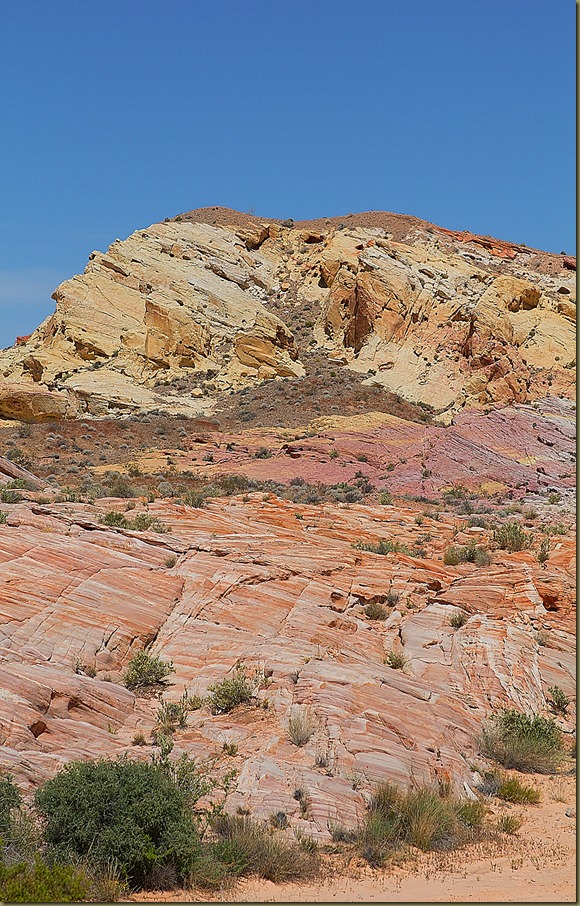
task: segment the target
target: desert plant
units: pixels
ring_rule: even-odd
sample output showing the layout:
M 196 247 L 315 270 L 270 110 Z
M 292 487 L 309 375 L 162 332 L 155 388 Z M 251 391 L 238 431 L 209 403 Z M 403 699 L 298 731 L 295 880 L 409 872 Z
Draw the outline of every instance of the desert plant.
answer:
M 409 550 L 407 546 L 399 542 L 387 541 L 381 538 L 377 543 L 365 542 L 356 542 L 353 546 L 357 549 L 374 553 L 386 556 L 390 553 L 409 553 Z
M 384 506 L 392 505 L 393 501 L 392 495 L 388 490 L 383 490 L 379 496 L 379 503 Z
M 403 844 L 410 844 L 424 850 L 455 847 L 477 836 L 482 826 L 486 807 L 478 802 L 458 799 L 450 795 L 442 796 L 432 789 L 422 787 L 404 791 L 390 783 L 380 785 L 372 796 L 368 813 L 356 832 L 355 840 L 361 855 L 372 865 L 378 867 L 383 865 L 389 853 L 396 851 Z
M 154 867 L 170 865 L 180 880 L 188 875 L 199 852 L 199 837 L 186 795 L 167 771 L 159 765 L 134 762 L 125 758 L 115 761 L 71 762 L 38 790 L 35 796 L 35 805 L 44 822 L 44 836 L 57 858 L 89 858 L 96 865 L 116 864 L 122 877 L 130 883 L 139 886 L 146 885 Z
M 5 489 L 0 489 L 0 502 L 7 504 L 15 504 L 21 502 L 22 498 L 22 495 L 13 490 Z
M 6 525 L 7 523 L 7 515 L 6 511 L 0 510 L 0 525 Z
M 287 814 L 284 811 L 280 810 L 271 815 L 269 821 L 272 827 L 279 829 L 286 829 L 289 825 Z
M 385 659 L 386 665 L 393 669 L 403 669 L 406 663 L 407 663 L 407 659 L 403 653 L 395 650 L 391 650 L 387 655 Z
M 364 609 L 364 613 L 370 620 L 377 621 L 384 621 L 388 615 L 388 611 L 386 607 L 379 602 L 373 601 L 367 604 Z
M 238 705 L 251 702 L 263 682 L 263 674 L 257 668 L 252 676 L 248 676 L 246 667 L 238 664 L 231 677 L 227 677 L 209 687 L 207 700 L 212 714 L 227 713 Z
M 543 567 L 545 564 L 549 558 L 550 550 L 550 544 L 549 537 L 545 537 L 541 542 L 540 547 L 537 554 L 537 560 Z
M 133 656 L 123 677 L 123 681 L 127 688 L 132 689 L 155 685 L 163 682 L 175 669 L 172 662 L 166 662 L 157 657 L 146 652 L 142 651 Z
M 501 778 L 500 782 L 496 795 L 498 798 L 511 803 L 522 804 L 536 804 L 540 802 L 540 792 L 533 787 L 524 785 L 516 776 L 509 778 Z
M 550 706 L 554 712 L 561 714 L 566 714 L 570 703 L 568 698 L 562 689 L 559 686 L 556 685 L 549 687 L 548 692 L 550 696 Z
M 295 709 L 288 720 L 288 732 L 291 740 L 297 747 L 301 747 L 305 745 L 316 731 L 316 719 L 307 708 Z
M 451 615 L 449 622 L 452 628 L 457 630 L 463 627 L 467 622 L 469 618 L 468 614 L 464 611 L 458 610 Z
M 471 542 L 467 545 L 463 546 L 450 546 L 444 553 L 444 563 L 447 565 L 457 565 L 464 562 L 471 562 L 478 566 L 485 566 L 491 564 L 491 558 L 486 550 L 482 547 L 475 544 L 475 542 Z
M 0 901 L 10 903 L 64 903 L 90 900 L 91 886 L 90 880 L 83 868 L 68 864 L 49 864 L 38 855 L 32 863 L 24 862 L 10 865 L 0 864 Z
M 532 717 L 512 709 L 503 709 L 499 714 L 493 715 L 488 725 L 483 731 L 478 741 L 482 752 L 507 768 L 523 772 L 554 773 L 561 759 L 563 746 L 562 735 L 552 719 L 536 715 Z
M 133 735 L 131 744 L 134 746 L 143 746 L 147 744 L 146 738 L 143 732 L 139 731 Z
M 184 729 L 187 725 L 187 710 L 182 702 L 162 702 L 157 712 L 156 730 L 166 735 L 170 735 L 178 729 Z
M 525 549 L 529 544 L 530 538 L 518 522 L 513 521 L 505 523 L 494 530 L 493 535 L 494 540 L 500 548 L 512 552 L 516 552 Z
M 109 511 L 103 515 L 100 520 L 101 524 L 111 527 L 115 527 L 124 528 L 128 527 L 128 521 L 123 513 L 115 511 Z
M 516 816 L 512 815 L 502 815 L 497 822 L 497 828 L 499 832 L 512 835 L 516 833 L 522 825 L 522 820 Z
M 166 568 L 172 568 L 176 565 L 177 559 L 175 555 L 170 555 L 165 559 L 164 564 Z
M 11 775 L 0 778 L 0 837 L 5 834 L 10 824 L 11 811 L 20 807 L 22 799 L 20 791 L 14 782 Z
M 226 868 L 226 875 L 242 876 L 253 875 L 278 883 L 286 881 L 309 879 L 317 874 L 319 867 L 319 859 L 316 851 L 311 846 L 285 840 L 272 833 L 271 827 L 257 822 L 246 816 L 231 816 L 223 814 L 217 817 L 211 825 L 216 838 L 211 848 L 211 856 Z M 192 876 L 199 884 L 200 880 L 197 865 Z
M 235 756 L 238 751 L 238 746 L 234 743 L 229 742 L 225 741 L 222 746 L 222 751 L 225 755 L 230 756 Z

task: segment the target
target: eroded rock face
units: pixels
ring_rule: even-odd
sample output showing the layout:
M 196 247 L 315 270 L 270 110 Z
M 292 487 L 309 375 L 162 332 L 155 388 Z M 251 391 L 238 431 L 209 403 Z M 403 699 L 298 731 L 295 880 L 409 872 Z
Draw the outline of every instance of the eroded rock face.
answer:
M 438 777 L 450 777 L 457 790 L 463 790 L 483 721 L 500 706 L 544 712 L 548 687 L 556 683 L 570 696 L 574 687 L 573 535 L 557 539 L 545 570 L 530 550 L 515 555 L 496 550 L 490 567 L 445 566 L 441 556 L 450 543 L 482 542 L 482 529 L 464 527 L 458 537 L 453 515 L 417 520 L 411 506 L 299 506 L 271 495 L 251 494 L 245 497 L 212 500 L 204 510 L 161 500 L 148 508 L 171 530 L 163 535 L 106 528 L 98 522 L 104 510 L 125 508 L 122 501 L 104 500 L 95 505 L 19 503 L 10 507 L 7 525 L 1 525 L 0 721 L 2 761 L 24 785 L 36 786 L 69 759 L 119 755 L 148 758 L 152 749 L 131 744 L 137 731 L 150 738 L 159 699 L 133 695 L 120 682 L 131 655 L 147 646 L 177 667 L 162 698 L 176 702 L 185 690 L 202 696 L 240 662 L 264 669 L 269 684 L 259 692 L 256 704 L 214 717 L 205 709 L 189 713 L 187 729 L 175 732 L 175 755 L 184 750 L 199 758 L 218 757 L 218 767 L 239 769 L 227 808 L 242 806 L 261 818 L 283 809 L 296 828 L 325 840 L 331 821 L 352 825 L 364 812 L 365 795 L 378 781 L 436 783 Z M 288 719 L 297 708 L 307 708 L 316 726 L 311 740 L 300 749 L 289 740 Z M 353 548 L 353 543 L 381 538 L 401 543 L 402 551 L 382 556 Z M 384 621 L 369 620 L 364 606 L 382 602 L 389 614 Z M 407 660 L 402 670 L 389 667 L 384 660 L 391 651 L 401 652 Z M 449 618 L 460 608 L 469 617 L 462 629 L 453 629 Z M 303 814 L 293 792 L 308 789 L 309 809 Z M 236 758 L 220 754 L 224 741 L 238 745 Z M 408 553 L 418 542 L 424 550 Z
M 302 223 L 267 221 L 213 208 L 154 225 L 112 245 L 105 254 L 94 251 L 83 274 L 66 281 L 55 290 L 56 311 L 32 335 L 0 354 L 0 416 L 33 419 L 71 417 L 87 412 L 101 417 L 111 412 L 158 410 L 184 414 L 211 413 L 223 390 L 235 390 L 266 379 L 292 380 L 303 375 L 312 348 L 366 377 L 368 382 L 435 408 L 447 422 L 462 406 L 495 406 L 535 399 L 549 392 L 572 396 L 576 305 L 574 278 L 568 259 L 493 240 L 432 227 L 414 219 L 373 213 L 337 220 Z M 160 390 L 185 376 L 193 384 L 186 390 Z

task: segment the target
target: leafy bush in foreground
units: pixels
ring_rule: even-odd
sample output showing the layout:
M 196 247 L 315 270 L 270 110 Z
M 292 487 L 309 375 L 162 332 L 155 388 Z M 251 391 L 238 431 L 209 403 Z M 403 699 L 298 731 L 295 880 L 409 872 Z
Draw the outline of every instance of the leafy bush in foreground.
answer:
M 62 903 L 87 901 L 91 888 L 90 880 L 82 869 L 72 865 L 48 864 L 38 857 L 33 864 L 23 863 L 8 866 L 0 863 L 0 901 L 10 903 Z
M 114 864 L 127 882 L 146 887 L 156 869 L 170 868 L 178 880 L 187 877 L 199 852 L 199 837 L 187 795 L 162 766 L 120 759 L 116 761 L 72 762 L 38 790 L 35 797 L 35 807 L 44 820 L 44 837 L 56 857 L 65 860 L 90 858 L 91 862 L 98 865 Z
M 508 769 L 513 769 L 526 773 L 536 772 L 549 774 L 555 772 L 561 760 L 563 743 L 562 734 L 552 719 L 536 715 L 531 717 L 512 709 L 505 709 L 493 716 L 488 726 L 484 730 L 479 740 L 480 749 L 483 753 Z

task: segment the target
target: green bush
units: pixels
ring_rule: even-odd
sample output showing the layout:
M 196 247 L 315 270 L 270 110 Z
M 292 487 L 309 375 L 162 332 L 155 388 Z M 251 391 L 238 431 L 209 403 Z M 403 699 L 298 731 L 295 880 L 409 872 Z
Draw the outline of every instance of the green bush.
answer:
M 554 712 L 561 714 L 566 714 L 570 703 L 568 698 L 560 687 L 556 685 L 549 687 L 548 692 L 550 696 L 550 706 Z
M 11 776 L 10 775 L 0 778 L 0 835 L 4 835 L 8 829 L 10 824 L 10 816 L 13 809 L 19 808 L 22 800 L 20 790 L 14 783 Z
M 478 742 L 483 753 L 508 769 L 513 769 L 526 773 L 554 773 L 561 761 L 563 742 L 561 733 L 552 719 L 536 715 L 531 717 L 512 709 L 505 709 L 493 716 L 489 724 L 484 730 Z
M 385 662 L 390 668 L 395 669 L 403 669 L 403 668 L 407 662 L 407 659 L 403 653 L 395 650 L 391 650 L 387 655 Z
M 7 515 L 6 511 L 0 510 L 0 524 L 7 524 Z
M 518 522 L 513 521 L 505 523 L 494 530 L 493 535 L 494 540 L 500 548 L 512 552 L 516 552 L 524 549 L 529 546 L 530 538 Z
M 72 762 L 39 789 L 35 796 L 35 805 L 44 822 L 44 835 L 55 856 L 61 859 L 86 858 L 96 865 L 114 864 L 124 879 L 132 885 L 147 886 L 154 870 L 169 865 L 177 879 L 185 879 L 191 870 L 200 847 L 197 829 L 190 809 L 187 795 L 161 765 L 134 762 L 127 759 L 114 761 Z
M 240 704 L 251 702 L 262 683 L 262 675 L 257 669 L 252 677 L 248 677 L 246 667 L 238 666 L 231 677 L 227 677 L 209 687 L 207 701 L 212 714 L 227 713 Z
M 163 682 L 170 673 L 176 672 L 172 662 L 164 662 L 159 658 L 142 651 L 133 656 L 123 677 L 123 681 L 127 688 L 132 689 L 153 685 Z
M 51 903 L 86 902 L 90 895 L 91 883 L 85 872 L 81 869 L 72 865 L 48 864 L 38 856 L 33 864 L 23 863 L 11 865 L 0 864 L 0 901 L 8 903 Z
M 498 798 L 511 803 L 520 804 L 536 804 L 540 802 L 540 792 L 533 787 L 522 784 L 518 778 L 503 778 L 500 782 L 496 795 Z

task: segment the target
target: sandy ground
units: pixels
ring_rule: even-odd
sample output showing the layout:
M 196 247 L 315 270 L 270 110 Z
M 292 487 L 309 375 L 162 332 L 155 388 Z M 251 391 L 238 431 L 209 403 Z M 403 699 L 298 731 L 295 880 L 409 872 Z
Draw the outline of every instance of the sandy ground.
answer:
M 543 795 L 539 806 L 516 806 L 495 802 L 492 810 L 498 818 L 501 814 L 519 815 L 524 822 L 517 835 L 502 837 L 500 841 L 481 843 L 458 852 L 421 854 L 413 863 L 380 872 L 358 867 L 348 875 L 329 877 L 309 885 L 285 884 L 278 885 L 260 880 L 249 879 L 234 888 L 209 897 L 201 891 L 146 892 L 134 895 L 130 900 L 144 902 L 204 902 L 209 900 L 234 903 L 255 902 L 465 902 L 576 903 L 576 863 L 575 776 L 541 777 L 530 778 Z M 574 817 L 565 815 L 573 809 Z

